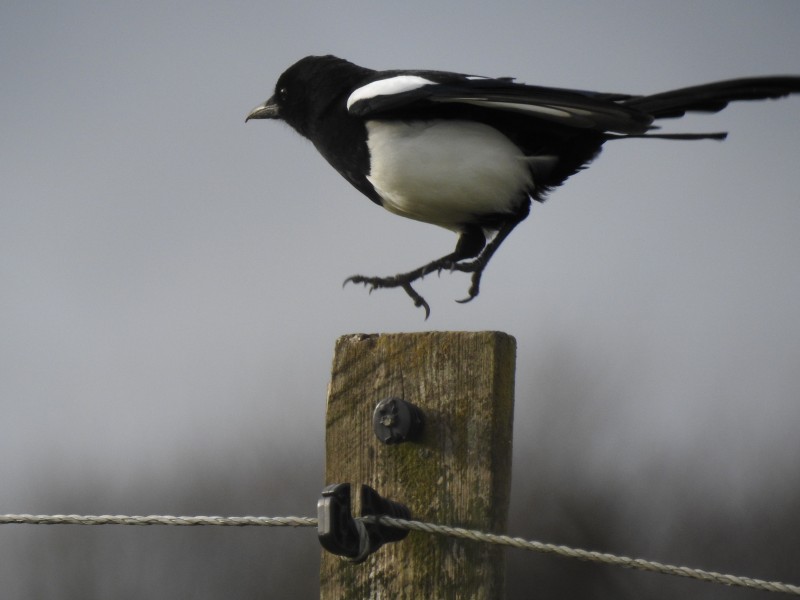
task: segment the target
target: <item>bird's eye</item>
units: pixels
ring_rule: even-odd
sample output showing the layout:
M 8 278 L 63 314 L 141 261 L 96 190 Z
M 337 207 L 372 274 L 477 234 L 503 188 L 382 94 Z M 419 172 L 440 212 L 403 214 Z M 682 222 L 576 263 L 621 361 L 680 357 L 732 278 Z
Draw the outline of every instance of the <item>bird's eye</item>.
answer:
M 281 87 L 278 91 L 278 95 L 280 99 L 280 100 L 284 101 L 286 100 L 288 96 L 288 92 L 286 87 Z

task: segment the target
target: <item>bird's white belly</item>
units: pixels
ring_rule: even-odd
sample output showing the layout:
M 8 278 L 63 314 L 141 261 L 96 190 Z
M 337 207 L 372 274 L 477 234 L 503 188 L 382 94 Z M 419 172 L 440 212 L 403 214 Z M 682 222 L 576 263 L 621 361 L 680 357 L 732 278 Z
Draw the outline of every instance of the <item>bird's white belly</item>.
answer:
M 533 185 L 528 161 L 519 148 L 497 130 L 485 124 L 470 121 L 448 120 L 407 122 L 371 120 L 366 123 L 371 163 L 368 179 L 383 199 L 383 206 L 388 210 L 402 216 L 455 229 L 481 215 L 511 212 L 526 198 Z

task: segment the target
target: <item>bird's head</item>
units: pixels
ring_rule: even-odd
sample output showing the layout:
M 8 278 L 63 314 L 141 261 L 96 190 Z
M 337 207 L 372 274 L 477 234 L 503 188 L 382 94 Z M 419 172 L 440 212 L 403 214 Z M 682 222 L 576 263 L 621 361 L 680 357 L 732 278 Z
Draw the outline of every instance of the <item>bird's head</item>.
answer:
M 247 115 L 246 120 L 255 119 L 278 119 L 283 120 L 303 136 L 308 137 L 314 129 L 317 121 L 333 102 L 341 102 L 341 110 L 346 110 L 341 97 L 349 91 L 352 84 L 372 71 L 357 66 L 343 59 L 331 55 L 305 57 L 290 67 L 279 77 L 272 96 L 265 102 L 257 106 Z

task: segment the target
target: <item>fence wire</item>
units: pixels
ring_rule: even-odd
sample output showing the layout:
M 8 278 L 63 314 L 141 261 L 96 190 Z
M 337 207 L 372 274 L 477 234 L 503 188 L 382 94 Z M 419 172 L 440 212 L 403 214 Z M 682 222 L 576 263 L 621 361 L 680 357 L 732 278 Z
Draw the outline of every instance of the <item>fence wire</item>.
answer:
M 654 561 L 574 548 L 566 546 L 527 540 L 521 538 L 411 520 L 380 517 L 381 523 L 392 527 L 498 545 L 592 562 L 682 577 L 729 586 L 735 586 L 771 592 L 785 593 L 800 596 L 800 586 L 784 583 L 660 563 Z M 0 516 L 0 524 L 71 525 L 198 526 L 218 526 L 241 527 L 250 526 L 273 527 L 317 527 L 318 518 L 293 516 L 281 517 L 258 517 L 182 516 L 160 515 L 137 516 L 119 515 L 51 515 L 5 514 Z M 372 521 L 377 517 L 366 517 Z

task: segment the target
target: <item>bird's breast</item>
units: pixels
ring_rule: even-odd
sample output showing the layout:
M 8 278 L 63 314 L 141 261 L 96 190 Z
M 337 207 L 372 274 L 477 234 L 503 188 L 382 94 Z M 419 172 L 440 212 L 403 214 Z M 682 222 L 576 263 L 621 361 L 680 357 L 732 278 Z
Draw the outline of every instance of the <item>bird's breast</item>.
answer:
M 371 120 L 366 123 L 370 165 L 368 179 L 382 199 L 385 209 L 402 216 L 455 229 L 464 224 L 478 221 L 482 215 L 512 213 L 534 188 L 529 161 L 512 141 L 496 129 L 482 123 L 458 120 L 407 121 Z

